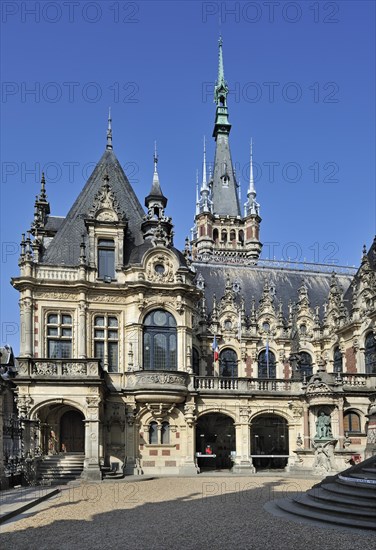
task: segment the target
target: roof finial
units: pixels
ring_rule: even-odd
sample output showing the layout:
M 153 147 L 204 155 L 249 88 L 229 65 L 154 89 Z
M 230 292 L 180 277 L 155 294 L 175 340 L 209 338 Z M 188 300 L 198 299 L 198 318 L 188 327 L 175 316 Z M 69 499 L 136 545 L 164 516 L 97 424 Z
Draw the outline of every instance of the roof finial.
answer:
M 199 171 L 197 168 L 196 173 L 196 215 L 200 214 L 199 213 Z
M 251 137 L 250 148 L 250 175 L 249 190 L 250 192 L 255 193 L 254 179 L 253 172 L 253 141 Z
M 154 173 L 157 173 L 157 165 L 158 161 L 157 148 L 157 143 L 155 140 L 154 145 L 154 154 L 153 158 L 154 166 Z
M 45 178 L 45 176 L 44 172 L 42 172 L 41 179 L 41 190 L 39 199 L 42 200 L 46 200 Z
M 113 149 L 112 142 L 112 124 L 111 111 L 111 107 L 109 107 L 108 123 L 107 134 L 107 142 L 106 149 L 111 150 Z
M 253 166 L 253 141 L 251 137 L 250 148 L 250 173 L 249 186 L 247 194 L 247 201 L 244 206 L 245 206 L 245 216 L 252 214 L 259 215 L 259 205 L 256 200 L 256 192 L 254 183 Z

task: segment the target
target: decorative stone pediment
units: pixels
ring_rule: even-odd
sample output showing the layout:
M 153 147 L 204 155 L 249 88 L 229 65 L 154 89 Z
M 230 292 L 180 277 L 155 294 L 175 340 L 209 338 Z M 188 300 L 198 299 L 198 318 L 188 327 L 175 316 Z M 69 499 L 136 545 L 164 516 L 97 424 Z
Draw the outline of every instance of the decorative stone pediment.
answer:
M 93 204 L 88 214 L 89 218 L 105 222 L 116 222 L 124 219 L 125 217 L 115 196 L 111 189 L 110 185 L 108 183 L 108 177 L 105 176 L 105 182 L 94 198 Z
M 316 395 L 326 393 L 324 394 L 328 394 L 332 393 L 332 389 L 326 384 L 322 382 L 317 382 L 310 384 L 307 386 L 306 393 L 309 394 L 314 394 Z

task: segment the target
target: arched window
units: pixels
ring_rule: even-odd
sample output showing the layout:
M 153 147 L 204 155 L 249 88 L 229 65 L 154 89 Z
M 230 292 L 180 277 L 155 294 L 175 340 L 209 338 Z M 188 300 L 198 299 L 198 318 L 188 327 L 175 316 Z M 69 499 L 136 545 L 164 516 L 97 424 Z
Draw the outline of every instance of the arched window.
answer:
M 158 444 L 158 426 L 157 422 L 154 421 L 149 424 L 149 444 Z
M 333 372 L 335 373 L 339 373 L 343 372 L 343 357 L 339 347 L 338 346 L 334 349 L 334 353 L 333 358 L 334 359 L 333 366 Z
M 350 433 L 359 433 L 361 432 L 361 428 L 360 415 L 355 412 L 349 411 L 344 414 L 344 431 Z
M 220 376 L 224 377 L 228 377 L 235 378 L 238 376 L 238 363 L 237 356 L 235 351 L 231 349 L 225 349 L 221 351 L 219 359 L 220 365 Z
M 218 228 L 217 230 L 216 227 L 213 231 L 213 239 L 215 243 L 217 243 L 219 238 Z
M 197 349 L 193 347 L 192 350 L 192 369 L 194 374 L 198 376 L 199 374 L 199 363 L 200 359 L 199 357 L 199 353 Z
M 168 422 L 163 422 L 161 428 L 161 444 L 169 444 L 170 442 L 170 426 Z
M 365 339 L 365 370 L 366 374 L 376 374 L 376 340 L 373 333 L 369 333 Z
M 267 350 L 261 351 L 258 357 L 258 378 L 276 378 L 276 361 L 275 356 L 273 352 L 269 350 L 267 355 Z
M 235 247 L 236 243 L 236 234 L 235 230 L 231 230 L 230 233 L 230 240 L 231 242 Z
M 302 376 L 312 376 L 313 372 L 312 361 L 312 359 L 309 353 L 305 352 L 300 352 L 299 370 Z
M 221 236 L 221 240 L 225 243 L 227 242 L 227 232 L 226 230 L 222 230 Z
M 243 230 L 239 230 L 239 240 L 240 244 L 244 244 L 244 232 Z
M 176 322 L 173 316 L 169 313 L 163 310 L 154 310 L 147 315 L 144 321 L 143 346 L 143 364 L 144 370 L 177 370 L 177 339 Z

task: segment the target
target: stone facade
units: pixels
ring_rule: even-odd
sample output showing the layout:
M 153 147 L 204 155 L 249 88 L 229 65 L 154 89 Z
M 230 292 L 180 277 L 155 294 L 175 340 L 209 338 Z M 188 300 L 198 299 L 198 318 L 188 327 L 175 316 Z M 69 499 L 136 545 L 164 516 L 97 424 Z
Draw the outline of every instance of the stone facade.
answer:
M 108 126 L 106 151 L 65 219 L 51 217 L 43 176 L 31 230 L 21 243 L 20 274 L 11 281 L 20 294 L 21 339 L 16 380 L 18 411 L 30 426 L 25 442 L 25 453 L 85 452 L 85 478 L 98 480 L 108 471 L 130 474 L 194 473 L 204 468 L 230 468 L 253 473 L 263 468 L 310 469 L 322 473 L 341 469 L 357 455 L 365 455 L 368 415 L 373 411 L 376 388 L 375 328 L 376 310 L 375 242 L 364 254 L 359 270 L 344 269 L 332 274 L 331 268 L 261 261 L 260 218 L 252 174 L 243 217 L 240 211 L 236 179 L 231 162 L 228 117 L 222 55 L 220 44 L 220 69 L 216 90 L 217 112 L 214 134 L 217 148 L 213 174 L 206 180 L 206 158 L 191 242 L 187 241 L 183 254 L 173 247 L 172 220 L 165 215 L 167 201 L 160 186 L 155 155 L 152 189 L 145 201 L 146 215 L 113 152 L 111 122 Z M 317 424 L 321 415 L 330 420 L 330 437 L 317 437 Z

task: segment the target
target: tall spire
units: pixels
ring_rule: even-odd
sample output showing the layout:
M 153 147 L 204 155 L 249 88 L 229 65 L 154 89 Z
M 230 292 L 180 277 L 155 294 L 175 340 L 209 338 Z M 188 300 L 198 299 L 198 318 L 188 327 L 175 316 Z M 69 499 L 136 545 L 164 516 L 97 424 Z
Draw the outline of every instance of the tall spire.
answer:
M 207 179 L 206 160 L 206 139 L 204 135 L 204 139 L 203 158 L 203 171 L 202 188 L 207 188 Z
M 112 142 L 112 123 L 111 112 L 111 108 L 109 107 L 108 123 L 107 132 L 107 143 L 106 148 L 107 150 L 111 150 L 113 149 Z
M 253 142 L 251 138 L 250 147 L 250 173 L 249 186 L 247 194 L 247 200 L 245 204 L 244 203 L 245 209 L 245 214 L 244 212 L 245 217 L 249 215 L 259 215 L 259 205 L 256 200 L 256 192 L 254 183 L 253 166 Z
M 196 173 L 196 215 L 198 215 L 200 210 L 199 209 L 200 205 L 199 204 L 199 172 L 197 168 Z
M 227 97 L 229 90 L 224 74 L 224 69 L 222 45 L 222 36 L 219 39 L 219 52 L 218 71 L 218 75 L 214 90 L 214 100 L 216 104 L 216 114 L 215 125 L 213 133 L 213 137 L 217 138 L 218 132 L 229 134 L 231 127 L 228 120 Z
M 153 157 L 154 169 L 153 174 L 152 187 L 150 192 L 147 198 L 149 197 L 153 197 L 154 198 L 158 197 L 163 200 L 164 206 L 167 204 L 167 200 L 164 196 L 160 185 L 159 176 L 157 168 L 158 160 L 157 148 L 157 144 L 155 140 L 154 145 L 154 152 Z

